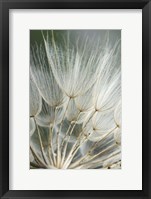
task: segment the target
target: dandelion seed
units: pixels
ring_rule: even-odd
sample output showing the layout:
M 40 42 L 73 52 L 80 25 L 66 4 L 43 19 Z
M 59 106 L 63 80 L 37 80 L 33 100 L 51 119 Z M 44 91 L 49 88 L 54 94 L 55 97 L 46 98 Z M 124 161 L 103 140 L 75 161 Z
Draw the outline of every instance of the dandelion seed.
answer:
M 120 47 L 118 47 L 115 54 L 111 54 L 110 58 L 108 61 L 107 65 L 105 65 L 105 67 L 102 71 L 100 75 L 100 77 L 97 82 L 94 89 L 94 101 L 96 110 L 101 111 L 107 110 L 113 108 L 117 103 L 120 98 L 121 94 L 121 87 L 120 80 L 121 82 L 120 63 L 119 55 L 120 53 Z
M 32 77 L 41 95 L 46 102 L 51 106 L 55 107 L 60 106 L 65 103 L 66 99 L 66 98 L 62 91 L 59 87 L 52 73 L 52 71 L 50 67 L 49 66 L 44 47 L 42 46 L 44 45 L 37 46 L 39 45 L 34 45 L 36 46 L 31 49 L 31 62 L 30 69 Z
M 100 64 L 102 60 L 102 55 L 98 54 L 100 47 L 99 43 L 97 43 L 95 47 L 95 51 L 89 51 L 90 46 L 89 45 L 87 41 L 87 37 L 85 38 L 84 45 L 80 45 L 77 40 L 77 42 L 76 46 L 72 46 L 70 49 L 70 41 L 67 42 L 67 45 L 63 46 L 58 46 L 55 41 L 54 35 L 52 30 L 52 39 L 50 39 L 47 35 L 47 38 L 44 38 L 45 47 L 49 63 L 50 66 L 53 72 L 54 76 L 60 87 L 65 92 L 68 97 L 74 98 L 83 94 L 94 84 L 97 78 Z
M 73 30 L 71 31 L 42 31 L 42 38 L 43 42 L 35 44 L 31 46 L 30 57 L 30 128 L 29 132 L 30 136 L 30 167 L 33 169 L 41 168 L 42 169 L 117 169 L 121 168 L 121 77 L 121 55 L 120 36 L 111 42 L 110 36 L 113 31 L 97 30 L 97 34 L 88 34 L 92 32 L 84 30 L 80 33 L 84 33 L 82 38 L 78 31 Z

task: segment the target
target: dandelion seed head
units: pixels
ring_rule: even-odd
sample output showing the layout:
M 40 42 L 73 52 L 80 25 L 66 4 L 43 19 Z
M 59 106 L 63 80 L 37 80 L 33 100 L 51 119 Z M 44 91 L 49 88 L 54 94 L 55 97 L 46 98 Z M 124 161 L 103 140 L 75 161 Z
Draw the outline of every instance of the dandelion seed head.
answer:
M 121 78 L 121 52 L 120 37 L 113 42 L 109 39 L 112 31 L 101 30 L 95 31 L 99 33 L 96 38 L 96 34 L 87 34 L 86 31 L 56 31 L 42 31 L 42 41 L 40 44 L 36 43 L 31 46 L 30 57 L 30 122 L 30 156 L 31 168 L 60 169 L 121 169 Z M 100 33 L 106 33 L 104 37 Z

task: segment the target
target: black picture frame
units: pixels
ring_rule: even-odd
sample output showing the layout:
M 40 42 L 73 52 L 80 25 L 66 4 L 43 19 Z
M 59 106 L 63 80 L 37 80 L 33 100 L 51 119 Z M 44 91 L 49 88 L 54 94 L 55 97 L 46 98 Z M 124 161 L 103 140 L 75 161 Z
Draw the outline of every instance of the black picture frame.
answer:
M 98 198 L 102 199 L 105 198 L 109 199 L 114 198 L 125 199 L 127 198 L 132 199 L 134 198 L 147 199 L 151 198 L 151 170 L 150 166 L 151 162 L 151 129 L 150 125 L 151 101 L 151 56 L 150 52 L 151 46 L 151 0 L 61 0 L 0 0 L 0 61 L 0 197 L 4 199 L 9 198 L 33 198 L 51 198 L 49 199 L 58 198 L 91 198 L 93 199 Z M 56 190 L 58 191 L 50 190 L 45 191 L 31 190 L 25 190 L 21 191 L 15 190 L 9 190 L 9 99 L 9 30 L 9 9 L 142 9 L 142 70 L 142 79 L 143 83 L 142 88 L 142 108 L 143 106 L 142 115 L 143 120 L 142 137 L 142 145 L 143 149 L 142 154 L 143 155 L 142 160 L 143 175 L 142 178 L 142 190 L 114 190 L 116 191 L 108 190 L 96 190 L 98 191 L 90 190 L 89 191 L 83 190 Z

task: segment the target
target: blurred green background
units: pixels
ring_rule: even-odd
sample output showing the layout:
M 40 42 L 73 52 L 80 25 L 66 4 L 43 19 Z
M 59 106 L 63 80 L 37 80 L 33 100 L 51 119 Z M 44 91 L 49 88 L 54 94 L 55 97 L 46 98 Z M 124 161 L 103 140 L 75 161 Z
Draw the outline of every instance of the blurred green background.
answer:
M 81 43 L 86 34 L 91 42 L 93 43 L 95 39 L 101 38 L 102 42 L 104 41 L 107 30 L 53 30 L 54 35 L 55 39 L 56 42 L 61 43 L 62 43 L 63 39 L 63 36 L 67 35 L 67 31 L 68 32 L 70 33 L 70 42 L 71 40 L 74 45 L 76 41 L 79 36 L 80 40 Z M 30 30 L 30 44 L 32 45 L 36 43 L 39 44 L 43 42 L 42 33 L 46 36 L 48 33 L 51 38 L 51 30 Z M 121 30 L 109 30 L 109 34 L 110 42 L 114 42 L 113 43 L 117 40 L 121 38 Z

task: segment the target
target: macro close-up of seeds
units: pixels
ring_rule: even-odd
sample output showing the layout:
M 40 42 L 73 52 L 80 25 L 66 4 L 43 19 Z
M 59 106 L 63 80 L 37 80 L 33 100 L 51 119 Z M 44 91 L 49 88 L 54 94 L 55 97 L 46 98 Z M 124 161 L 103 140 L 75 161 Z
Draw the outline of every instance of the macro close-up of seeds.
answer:
M 121 30 L 30 30 L 30 95 L 29 99 L 30 103 L 29 130 L 30 129 L 29 135 L 30 145 L 29 151 L 30 169 L 121 169 L 121 143 L 122 119 L 121 76 Z

